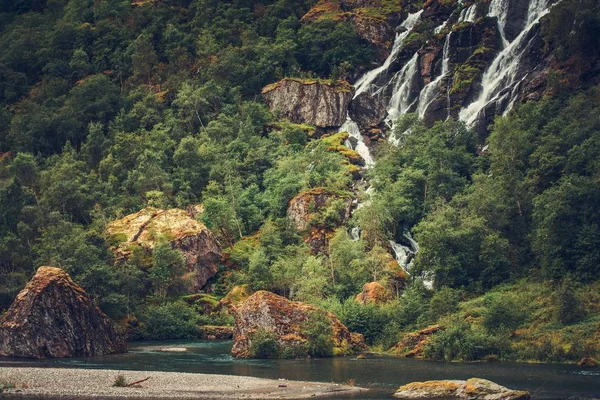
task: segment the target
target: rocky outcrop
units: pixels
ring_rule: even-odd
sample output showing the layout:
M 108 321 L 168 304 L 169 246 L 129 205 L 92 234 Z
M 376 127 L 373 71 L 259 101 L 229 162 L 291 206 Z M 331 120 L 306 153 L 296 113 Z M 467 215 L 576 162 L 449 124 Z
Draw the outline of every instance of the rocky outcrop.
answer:
M 349 218 L 352 205 L 352 200 L 350 196 L 344 196 L 322 188 L 314 188 L 299 194 L 292 199 L 289 203 L 287 211 L 288 218 L 293 222 L 297 229 L 303 233 L 305 242 L 311 247 L 313 254 L 317 254 L 327 247 L 330 238 L 333 234 L 334 229 L 332 227 L 340 226 Z M 334 221 L 330 212 L 325 219 L 323 213 L 330 207 L 335 206 L 333 202 L 337 202 L 338 212 Z
M 387 111 L 385 106 L 378 98 L 371 96 L 367 93 L 363 92 L 351 101 L 349 108 L 349 116 L 363 129 L 367 129 L 379 125 L 383 120 L 387 114 Z
M 356 301 L 361 304 L 371 304 L 380 305 L 385 303 L 392 299 L 392 295 L 388 289 L 378 282 L 372 282 L 366 283 L 363 287 L 363 291 L 356 296 Z
M 118 334 L 107 317 L 86 294 L 83 289 L 73 282 L 69 275 L 61 269 L 52 267 L 40 267 L 32 279 L 18 295 L 12 305 L 0 318 L 0 356 L 5 356 L 44 359 L 83 356 L 95 356 L 126 352 L 125 338 Z
M 259 330 L 266 331 L 274 334 L 280 347 L 284 349 L 297 349 L 293 353 L 297 355 L 301 354 L 307 341 L 304 325 L 312 313 L 322 313 L 329 321 L 332 332 L 331 338 L 334 348 L 334 354 L 338 355 L 351 353 L 364 348 L 364 340 L 362 335 L 352 333 L 333 315 L 315 307 L 301 302 L 295 302 L 267 291 L 258 291 L 242 303 L 234 307 L 235 321 L 232 354 L 236 357 L 247 358 L 251 356 L 251 348 L 253 335 Z
M 512 390 L 485 379 L 471 378 L 466 381 L 458 380 L 446 380 L 419 382 L 411 383 L 400 387 L 394 395 L 394 397 L 402 399 L 450 399 L 448 398 L 471 400 L 530 400 L 529 392 Z
M 142 248 L 147 254 L 151 254 L 152 250 L 161 238 L 168 240 L 172 248 L 180 251 L 185 258 L 187 270 L 186 279 L 189 285 L 189 292 L 195 292 L 203 288 L 209 279 L 216 275 L 218 263 L 221 257 L 221 249 L 218 243 L 209 230 L 201 223 L 192 217 L 185 210 L 177 209 L 164 210 L 149 207 L 108 224 L 106 230 L 113 248 L 117 261 L 127 260 L 132 254 L 135 248 Z M 202 211 L 197 208 L 193 208 L 194 214 Z
M 422 358 L 424 348 L 429 342 L 434 334 L 443 328 L 439 325 L 433 325 L 421 330 L 410 333 L 404 336 L 400 342 L 393 348 L 393 352 L 407 357 Z
M 319 127 L 339 127 L 346 121 L 348 106 L 353 96 L 354 90 L 350 84 L 344 81 L 312 80 L 294 79 L 288 78 L 267 86 L 262 91 L 263 98 L 273 113 L 278 114 L 292 122 L 309 124 Z

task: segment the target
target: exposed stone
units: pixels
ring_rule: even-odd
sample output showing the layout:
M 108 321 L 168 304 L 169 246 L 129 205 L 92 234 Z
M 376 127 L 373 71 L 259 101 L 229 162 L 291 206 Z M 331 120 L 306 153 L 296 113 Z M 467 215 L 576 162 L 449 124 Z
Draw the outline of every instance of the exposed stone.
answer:
M 81 356 L 95 356 L 127 352 L 124 338 L 115 330 L 107 316 L 94 304 L 81 287 L 74 283 L 68 274 L 59 268 L 41 266 L 26 287 L 19 293 L 11 306 L 0 318 L 0 356 L 32 358 L 59 358 Z
M 295 123 L 304 123 L 321 127 L 339 127 L 346 121 L 348 106 L 353 96 L 354 90 L 350 84 L 344 81 L 310 80 L 294 79 L 288 78 L 262 88 L 262 94 L 264 99 L 271 111 Z
M 285 348 L 300 348 L 306 343 L 307 338 L 303 331 L 304 324 L 312 313 L 323 313 L 329 320 L 333 333 L 331 337 L 336 355 L 347 354 L 360 350 L 364 347 L 364 340 L 362 335 L 352 333 L 332 314 L 324 311 L 314 306 L 299 302 L 295 302 L 266 291 L 258 291 L 243 302 L 234 307 L 235 319 L 232 354 L 236 357 L 249 358 L 253 334 L 259 329 L 275 333 L 281 346 Z
M 373 304 L 380 305 L 385 303 L 392 299 L 392 296 L 388 289 L 378 282 L 372 282 L 366 283 L 363 287 L 363 291 L 356 296 L 356 301 L 361 304 Z
M 349 116 L 363 129 L 376 126 L 380 124 L 386 116 L 387 112 L 385 105 L 376 97 L 372 96 L 365 92 L 363 92 L 351 101 L 349 108 Z
M 376 46 L 382 48 L 382 50 L 388 48 L 394 37 L 394 29 L 384 20 L 357 15 L 351 15 L 349 19 L 357 34 L 364 39 Z
M 598 363 L 594 358 L 587 356 L 581 359 L 578 364 L 581 368 L 587 369 L 596 368 L 600 365 Z
M 512 390 L 485 379 L 471 378 L 466 381 L 458 380 L 446 380 L 419 382 L 411 383 L 400 387 L 394 395 L 394 397 L 404 399 L 433 399 L 450 398 L 470 400 L 530 400 L 529 392 L 523 391 Z
M 293 221 L 298 230 L 303 232 L 305 242 L 311 247 L 313 254 L 317 254 L 327 247 L 330 238 L 333 234 L 331 227 L 322 225 L 314 222 L 315 217 L 321 212 L 325 210 L 334 200 L 342 200 L 342 206 L 340 210 L 339 217 L 336 225 L 340 226 L 349 218 L 352 205 L 352 200 L 350 196 L 344 196 L 327 190 L 323 188 L 314 188 L 299 194 L 292 199 L 289 203 L 287 213 L 288 218 Z
M 233 338 L 233 326 L 220 326 L 204 325 L 198 327 L 200 338 L 207 340 L 229 340 Z
M 425 345 L 431 340 L 432 335 L 443 329 L 440 325 L 432 325 L 422 330 L 410 333 L 404 336 L 404 338 L 394 347 L 393 352 L 407 357 L 422 358 Z
M 177 209 L 164 210 L 148 207 L 138 212 L 109 223 L 106 230 L 110 240 L 114 245 L 113 249 L 118 262 L 128 259 L 136 247 L 141 247 L 149 256 L 161 236 L 168 240 L 172 248 L 179 250 L 184 256 L 188 273 L 185 277 L 191 293 L 198 291 L 205 286 L 206 282 L 216 274 L 218 261 L 221 257 L 221 248 L 211 232 L 201 223 L 189 215 L 185 210 Z M 196 206 L 195 212 L 199 211 Z

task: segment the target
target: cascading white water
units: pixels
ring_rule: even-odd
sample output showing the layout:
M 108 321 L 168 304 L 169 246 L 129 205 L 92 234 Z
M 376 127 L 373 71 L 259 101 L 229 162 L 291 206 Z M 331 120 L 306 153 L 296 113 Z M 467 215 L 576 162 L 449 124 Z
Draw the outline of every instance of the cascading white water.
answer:
M 464 8 L 461 12 L 458 19 L 457 24 L 468 22 L 472 23 L 476 20 L 477 14 L 477 4 L 475 3 L 468 7 L 469 8 Z
M 389 105 L 387 121 L 392 122 L 401 115 L 409 111 L 412 106 L 417 102 L 418 98 L 414 93 L 418 93 L 416 77 L 418 73 L 418 53 L 416 53 L 392 79 L 394 86 L 393 92 Z
M 405 40 L 411 32 L 414 27 L 419 20 L 423 10 L 416 13 L 409 14 L 405 21 L 401 23 L 400 27 L 403 31 L 397 34 L 390 55 L 385 61 L 383 65 L 364 74 L 354 85 L 356 89 L 354 97 L 355 97 L 368 90 L 372 84 L 382 73 L 386 72 L 404 45 Z
M 529 33 L 538 24 L 540 19 L 550 11 L 549 0 L 530 0 L 529 5 L 526 27 L 512 42 L 501 51 L 484 74 L 482 78 L 482 89 L 477 99 L 467 107 L 461 110 L 459 117 L 469 126 L 473 126 L 478 120 L 480 113 L 489 103 L 497 103 L 511 95 L 510 104 L 514 103 L 515 97 L 515 86 L 527 76 L 519 73 L 519 68 L 523 58 L 527 53 L 531 39 Z M 494 4 L 496 0 L 492 4 L 498 9 L 490 10 L 490 15 L 496 16 L 503 8 Z M 497 3 L 506 4 L 502 1 L 498 0 Z M 504 112 L 509 111 L 509 106 Z
M 451 35 L 451 31 L 446 37 L 443 49 L 443 53 L 442 70 L 439 76 L 424 87 L 420 94 L 417 108 L 420 119 L 424 117 L 425 113 L 429 106 L 435 99 L 439 93 L 444 77 L 449 73 L 449 61 L 450 57 L 449 52 L 449 48 Z
M 506 48 L 509 44 L 506 38 L 504 31 L 507 19 L 509 8 L 509 0 L 492 0 L 490 4 L 489 9 L 488 16 L 497 18 L 498 29 L 500 33 L 504 48 Z
M 354 138 L 357 142 L 353 148 L 363 159 L 365 163 L 365 167 L 369 168 L 373 166 L 375 162 L 371 154 L 369 149 L 366 145 L 364 141 L 363 137 L 357 124 L 348 116 L 345 122 L 340 128 L 338 132 L 347 132 L 351 138 Z

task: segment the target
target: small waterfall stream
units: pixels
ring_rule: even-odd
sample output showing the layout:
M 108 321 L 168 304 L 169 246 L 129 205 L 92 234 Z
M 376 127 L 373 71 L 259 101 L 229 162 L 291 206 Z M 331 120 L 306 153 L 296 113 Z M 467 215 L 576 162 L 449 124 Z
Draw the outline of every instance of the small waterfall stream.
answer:
M 423 88 L 419 97 L 417 110 L 420 118 L 424 118 L 426 112 L 428 108 L 438 95 L 444 78 L 449 73 L 449 60 L 450 58 L 449 51 L 451 31 L 446 37 L 443 49 L 442 71 L 438 77 Z

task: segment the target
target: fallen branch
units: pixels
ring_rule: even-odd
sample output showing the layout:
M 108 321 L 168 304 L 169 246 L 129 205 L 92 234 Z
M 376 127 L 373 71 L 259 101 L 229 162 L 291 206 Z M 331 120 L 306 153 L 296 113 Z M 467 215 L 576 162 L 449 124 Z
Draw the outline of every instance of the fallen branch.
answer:
M 141 383 L 146 381 L 150 379 L 150 377 L 147 377 L 147 378 L 137 381 L 127 384 L 127 387 L 130 387 Z

